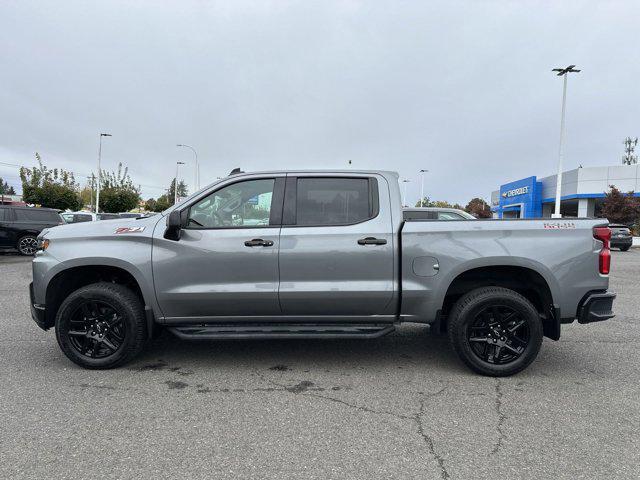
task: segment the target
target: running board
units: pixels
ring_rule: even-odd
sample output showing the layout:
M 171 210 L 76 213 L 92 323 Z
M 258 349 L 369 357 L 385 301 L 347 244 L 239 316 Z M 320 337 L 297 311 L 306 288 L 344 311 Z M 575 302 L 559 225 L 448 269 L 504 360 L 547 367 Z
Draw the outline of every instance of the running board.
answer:
M 395 330 L 395 325 L 387 324 L 285 324 L 276 325 L 270 324 L 253 325 L 249 324 L 229 325 L 188 325 L 168 327 L 168 330 L 180 338 L 186 340 L 254 339 L 317 338 L 325 339 L 342 338 L 375 338 L 383 336 Z

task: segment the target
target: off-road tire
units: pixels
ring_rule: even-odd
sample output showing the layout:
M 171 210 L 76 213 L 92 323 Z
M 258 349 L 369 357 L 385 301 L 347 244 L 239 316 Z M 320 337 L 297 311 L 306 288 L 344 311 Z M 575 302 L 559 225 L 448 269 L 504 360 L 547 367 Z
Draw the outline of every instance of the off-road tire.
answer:
M 515 291 L 500 287 L 483 287 L 471 291 L 460 298 L 454 306 L 449 316 L 448 329 L 450 343 L 461 360 L 470 368 L 479 374 L 496 377 L 510 376 L 521 371 L 531 364 L 536 357 L 541 347 L 543 336 L 543 327 L 539 313 L 530 301 Z M 480 357 L 472 347 L 471 334 L 471 329 L 483 328 L 475 326 L 479 320 L 482 324 L 487 307 L 493 311 L 494 307 L 508 311 L 515 311 L 515 317 L 525 321 L 520 328 L 526 329 L 527 339 L 526 346 L 521 346 L 521 353 L 511 361 L 503 364 L 492 363 Z M 492 347 L 493 337 L 487 337 L 486 345 L 482 345 L 483 342 L 478 340 L 476 335 L 474 341 L 478 343 L 486 350 Z M 493 315 L 489 313 L 489 318 L 493 320 Z M 498 343 L 502 339 L 497 338 Z
M 108 369 L 123 365 L 138 355 L 145 345 L 147 338 L 147 327 L 143 305 L 138 296 L 125 286 L 113 283 L 101 282 L 85 286 L 71 293 L 61 304 L 56 316 L 55 324 L 56 336 L 59 346 L 67 357 L 76 364 L 88 369 Z M 92 301 L 107 304 L 114 310 L 121 319 L 120 332 L 124 334 L 124 338 L 115 352 L 101 358 L 91 358 L 74 347 L 69 331 L 78 327 L 71 327 L 72 316 L 85 304 Z

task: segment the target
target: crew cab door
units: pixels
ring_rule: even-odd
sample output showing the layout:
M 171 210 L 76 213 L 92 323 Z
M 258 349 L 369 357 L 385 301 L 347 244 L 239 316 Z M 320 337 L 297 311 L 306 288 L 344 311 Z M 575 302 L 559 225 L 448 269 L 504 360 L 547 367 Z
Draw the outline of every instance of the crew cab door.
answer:
M 340 320 L 377 315 L 392 314 L 394 309 L 394 240 L 389 209 L 389 195 L 385 178 L 374 175 L 349 175 L 288 174 L 287 178 L 280 244 L 279 264 L 280 270 L 280 303 L 284 314 L 294 316 L 320 316 L 330 319 L 340 315 Z
M 179 240 L 164 239 L 164 222 L 159 223 L 154 233 L 153 262 L 154 284 L 159 305 L 168 323 L 185 323 L 214 318 L 281 315 L 278 299 L 278 257 L 279 235 L 284 187 L 284 176 L 271 176 L 232 179 L 204 194 L 184 207 L 189 222 L 181 231 Z

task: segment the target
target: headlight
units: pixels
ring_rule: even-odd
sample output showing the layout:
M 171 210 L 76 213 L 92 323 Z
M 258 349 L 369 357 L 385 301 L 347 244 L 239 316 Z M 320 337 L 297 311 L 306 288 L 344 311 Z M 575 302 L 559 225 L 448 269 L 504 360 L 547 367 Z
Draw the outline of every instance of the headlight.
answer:
M 37 249 L 37 250 L 42 251 L 46 250 L 48 247 L 50 243 L 49 239 L 43 238 L 38 238 Z

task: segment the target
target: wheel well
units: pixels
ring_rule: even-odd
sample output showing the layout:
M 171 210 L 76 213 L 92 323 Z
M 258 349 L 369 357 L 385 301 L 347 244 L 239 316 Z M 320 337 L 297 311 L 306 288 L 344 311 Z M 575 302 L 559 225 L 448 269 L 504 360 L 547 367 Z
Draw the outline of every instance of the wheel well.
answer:
M 144 299 L 139 284 L 131 274 L 125 270 L 117 267 L 98 265 L 90 265 L 71 268 L 63 271 L 54 276 L 47 286 L 45 305 L 46 303 L 46 322 L 48 327 L 54 326 L 56 314 L 58 309 L 66 297 L 74 291 L 82 287 L 93 283 L 102 282 L 107 282 L 120 284 L 125 286 L 134 292 L 140 299 L 144 305 Z
M 559 320 L 556 316 L 551 291 L 547 282 L 539 273 L 526 267 L 508 266 L 492 266 L 472 269 L 464 272 L 457 276 L 450 285 L 445 295 L 441 315 L 444 320 L 457 300 L 466 293 L 477 288 L 489 286 L 495 286 L 507 288 L 515 291 L 527 298 L 540 313 L 543 324 L 545 336 L 557 340 L 560 334 Z

